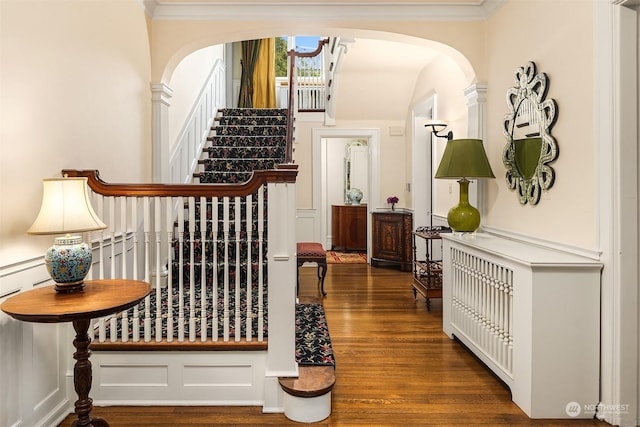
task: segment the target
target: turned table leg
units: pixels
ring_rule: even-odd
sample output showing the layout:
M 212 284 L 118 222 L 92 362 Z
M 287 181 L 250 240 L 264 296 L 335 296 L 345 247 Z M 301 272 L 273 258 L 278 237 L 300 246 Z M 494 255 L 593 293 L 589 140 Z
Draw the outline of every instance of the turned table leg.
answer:
M 73 321 L 73 326 L 76 332 L 76 336 L 73 342 L 76 351 L 73 356 L 76 361 L 74 368 L 74 387 L 79 399 L 75 403 L 75 409 L 78 419 L 72 423 L 72 427 L 109 427 L 108 423 L 104 420 L 100 418 L 91 418 L 90 414 L 92 407 L 92 399 L 88 396 L 92 385 L 92 366 L 89 359 L 91 353 L 88 347 L 91 341 L 88 332 L 91 319 Z

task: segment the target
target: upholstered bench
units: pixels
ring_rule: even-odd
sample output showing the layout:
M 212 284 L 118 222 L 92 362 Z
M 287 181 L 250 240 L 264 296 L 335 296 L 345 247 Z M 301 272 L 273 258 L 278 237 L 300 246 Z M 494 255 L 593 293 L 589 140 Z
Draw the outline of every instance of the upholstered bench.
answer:
M 310 242 L 297 242 L 297 284 L 299 288 L 299 267 L 308 262 L 313 262 L 317 263 L 318 268 L 317 272 L 321 287 L 321 291 L 323 295 L 327 295 L 324 289 L 324 280 L 326 275 L 327 269 L 326 252 L 320 243 Z

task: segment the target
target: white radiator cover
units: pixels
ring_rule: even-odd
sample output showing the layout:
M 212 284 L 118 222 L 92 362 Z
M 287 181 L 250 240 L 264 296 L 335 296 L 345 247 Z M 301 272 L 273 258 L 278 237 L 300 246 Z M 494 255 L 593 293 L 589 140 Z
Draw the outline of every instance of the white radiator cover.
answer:
M 593 418 L 595 408 L 599 401 L 600 284 L 601 263 L 578 255 L 559 251 L 484 233 L 464 234 L 443 234 L 443 329 L 448 336 L 457 338 L 484 362 L 510 388 L 513 400 L 530 418 Z

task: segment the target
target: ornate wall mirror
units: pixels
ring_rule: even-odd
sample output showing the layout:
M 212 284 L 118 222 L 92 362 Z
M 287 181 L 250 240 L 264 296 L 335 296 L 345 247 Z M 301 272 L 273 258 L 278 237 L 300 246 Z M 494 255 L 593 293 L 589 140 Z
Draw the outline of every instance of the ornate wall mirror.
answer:
M 368 144 L 366 139 L 356 139 L 346 144 L 345 149 L 345 168 L 344 187 L 345 203 L 352 204 L 367 203 L 368 199 L 369 176 L 368 163 Z
M 520 203 L 534 205 L 539 202 L 542 190 L 547 190 L 552 187 L 555 177 L 555 172 L 549 164 L 558 157 L 558 148 L 555 140 L 551 135 L 551 130 L 557 118 L 557 105 L 554 99 L 545 99 L 548 88 L 548 78 L 546 73 L 536 73 L 536 66 L 534 62 L 529 62 L 523 67 L 517 67 L 514 77 L 516 85 L 507 91 L 506 97 L 509 113 L 505 115 L 503 132 L 508 140 L 503 153 L 503 163 L 507 169 L 506 180 L 509 188 L 516 191 Z

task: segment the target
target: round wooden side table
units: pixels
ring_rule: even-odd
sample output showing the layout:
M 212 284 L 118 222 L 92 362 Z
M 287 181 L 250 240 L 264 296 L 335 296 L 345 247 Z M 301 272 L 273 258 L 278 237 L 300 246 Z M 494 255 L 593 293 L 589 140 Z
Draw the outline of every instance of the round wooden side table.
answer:
M 73 356 L 76 361 L 74 368 L 74 386 L 79 399 L 75 403 L 75 411 L 78 417 L 71 426 L 109 427 L 105 419 L 89 417 L 92 407 L 92 400 L 89 396 L 92 383 L 92 372 L 89 347 L 91 341 L 88 332 L 92 319 L 120 312 L 134 306 L 150 293 L 151 289 L 149 283 L 135 280 L 119 279 L 110 280 L 86 280 L 84 290 L 73 293 L 58 293 L 52 285 L 18 294 L 6 300 L 0 307 L 3 312 L 16 319 L 27 322 L 48 323 L 72 322 L 76 335 L 73 343 L 76 350 Z

